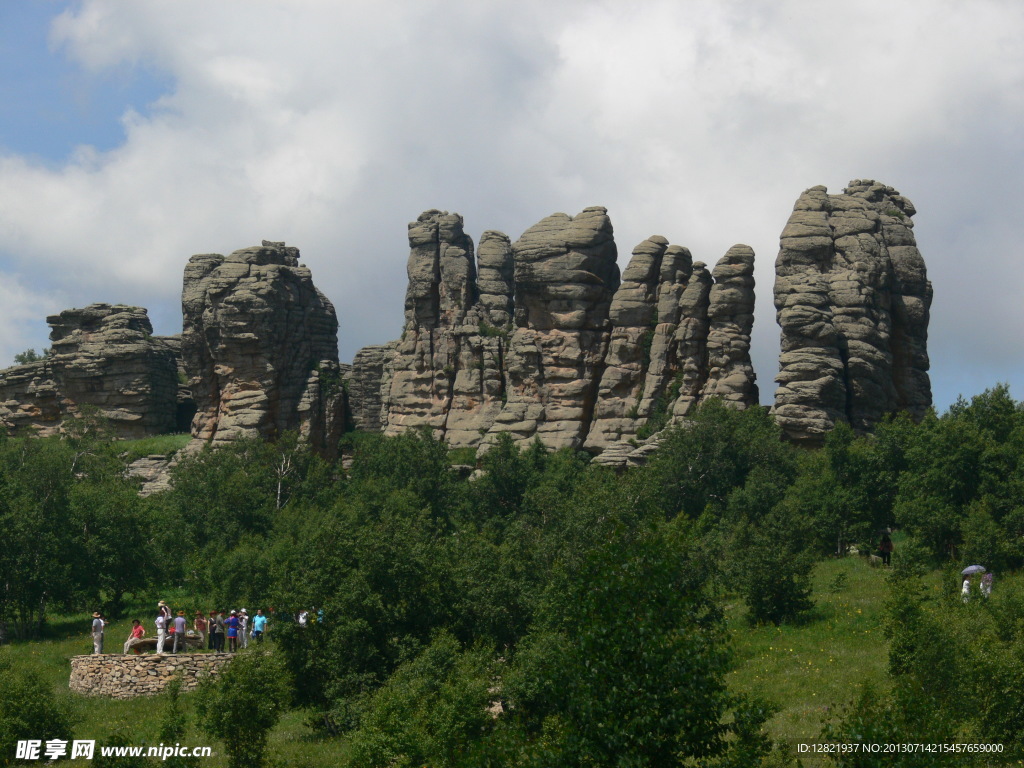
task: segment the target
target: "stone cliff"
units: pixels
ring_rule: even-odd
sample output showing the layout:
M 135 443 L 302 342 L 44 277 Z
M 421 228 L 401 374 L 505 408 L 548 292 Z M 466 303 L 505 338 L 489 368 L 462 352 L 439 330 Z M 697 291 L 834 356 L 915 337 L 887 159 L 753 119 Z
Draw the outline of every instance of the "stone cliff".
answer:
M 915 207 L 893 188 L 868 180 L 854 180 L 841 195 L 829 195 L 823 185 L 810 188 L 799 197 L 781 238 L 781 248 L 776 264 L 775 304 L 781 332 L 780 368 L 774 408 L 775 418 L 791 439 L 812 444 L 820 442 L 838 421 L 846 421 L 859 431 L 868 431 L 886 414 L 904 410 L 919 419 L 931 404 L 927 334 L 932 288 L 912 231 Z
M 310 271 L 299 263 L 298 249 L 265 240 L 262 245 L 236 251 L 227 256 L 208 254 L 192 256 L 185 270 L 182 297 L 183 316 L 182 355 L 197 409 L 192 425 L 193 448 L 207 443 L 217 446 L 243 437 L 275 438 L 292 429 L 324 455 L 333 455 L 344 426 L 344 396 L 337 350 L 337 320 L 332 303 L 314 287 Z
M 336 311 L 299 260 L 299 251 L 276 241 L 222 255 L 194 255 L 186 266 L 182 291 L 183 334 L 155 338 L 145 309 L 100 303 L 50 316 L 52 351 L 44 360 L 0 371 L 0 428 L 9 433 L 54 434 L 65 417 L 95 405 L 121 438 L 192 429 L 192 449 L 248 437 L 274 438 L 291 429 L 329 458 L 346 427 L 395 434 L 426 427 L 453 447 L 487 448 L 506 433 L 519 445 L 538 439 L 548 448 L 580 447 L 608 464 L 634 463 L 655 447 L 662 428 L 688 417 L 701 402 L 714 396 L 739 409 L 757 403 L 758 391 L 749 355 L 754 305 L 754 252 L 736 244 L 711 268 L 659 235 L 638 244 L 621 276 L 611 221 L 604 207 L 590 207 L 573 217 L 560 212 L 540 220 L 513 243 L 503 232 L 484 231 L 477 249 L 459 214 L 429 209 L 410 224 L 405 320 L 401 339 L 360 349 L 351 366 L 338 364 Z M 815 186 L 801 195 L 782 234 L 774 295 L 782 341 L 774 415 L 790 439 L 815 445 L 841 420 L 867 432 L 888 413 L 905 410 L 918 419 L 931 404 L 926 335 L 932 291 L 913 233 L 914 205 L 890 186 L 857 179 L 839 196 Z M 163 464 L 138 471 L 166 475 Z
M 70 309 L 48 318 L 52 347 L 49 355 L 42 360 L 0 371 L 0 425 L 10 434 L 36 434 L 43 436 L 57 433 L 64 418 L 79 414 L 84 406 L 93 406 L 107 419 L 116 435 L 134 438 L 180 430 L 179 415 L 190 407 L 186 399 L 179 405 L 178 363 L 173 344 L 152 334 L 152 327 L 145 309 L 123 305 L 93 304 L 81 309 Z
M 747 246 L 734 246 L 710 273 L 702 263 L 693 264 L 689 251 L 655 235 L 637 246 L 621 281 L 611 222 L 604 208 L 592 207 L 573 217 L 558 212 L 528 229 L 514 244 L 503 233 L 488 231 L 482 236 L 477 260 L 461 216 L 431 209 L 410 224 L 406 321 L 402 339 L 385 347 L 367 347 L 356 355 L 350 376 L 354 415 L 361 428 L 380 429 L 391 435 L 426 426 L 454 447 L 488 446 L 506 432 L 520 445 L 536 438 L 549 448 L 574 447 L 597 453 L 647 438 L 675 419 L 684 418 L 702 399 L 714 395 L 741 409 L 758 401 L 749 354 L 753 309 L 753 252 Z

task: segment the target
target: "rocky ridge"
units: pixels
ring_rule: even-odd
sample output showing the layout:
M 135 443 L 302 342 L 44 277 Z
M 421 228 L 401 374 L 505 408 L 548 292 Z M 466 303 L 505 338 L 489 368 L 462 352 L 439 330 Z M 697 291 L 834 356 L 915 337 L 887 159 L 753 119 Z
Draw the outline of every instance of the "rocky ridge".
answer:
M 893 188 L 870 180 L 853 180 L 841 195 L 829 195 L 823 185 L 810 188 L 799 197 L 781 237 L 781 248 L 776 264 L 775 304 L 781 332 L 780 368 L 774 406 L 775 419 L 792 440 L 819 444 L 838 421 L 846 421 L 859 431 L 868 431 L 887 414 L 903 410 L 920 419 L 931 404 L 927 334 L 932 288 L 912 231 L 913 204 Z
M 86 406 L 94 407 L 108 420 L 115 434 L 122 437 L 135 438 L 175 431 L 179 426 L 179 393 L 178 362 L 173 344 L 151 334 L 153 330 L 145 308 L 97 303 L 78 309 L 70 309 L 47 318 L 52 346 L 49 354 L 42 360 L 0 371 L 0 425 L 10 434 L 36 434 L 42 436 L 57 434 L 65 417 L 79 415 Z M 182 407 L 187 411 L 189 403 L 183 402 Z
M 560 212 L 538 222 L 513 243 L 502 233 L 490 231 L 483 234 L 477 261 L 461 215 L 429 210 L 409 226 L 410 253 L 403 338 L 385 348 L 370 347 L 360 351 L 353 362 L 350 387 L 381 392 L 379 412 L 375 398 L 357 422 L 379 424 L 387 435 L 425 426 L 455 447 L 487 447 L 506 432 L 520 445 L 538 439 L 548 448 L 576 447 L 598 454 L 615 445 L 622 459 L 670 422 L 685 417 L 700 400 L 715 394 L 738 408 L 757 403 L 757 387 L 748 355 L 753 318 L 753 252 L 746 246 L 734 246 L 711 273 L 685 249 L 655 235 L 637 246 L 621 280 L 611 222 L 604 207 L 591 207 L 572 217 Z

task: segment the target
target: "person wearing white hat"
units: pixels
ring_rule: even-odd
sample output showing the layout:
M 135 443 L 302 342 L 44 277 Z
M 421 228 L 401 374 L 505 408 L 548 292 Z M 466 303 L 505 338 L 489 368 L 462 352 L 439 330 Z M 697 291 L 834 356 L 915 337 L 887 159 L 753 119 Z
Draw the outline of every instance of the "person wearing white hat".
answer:
M 163 600 L 158 603 L 158 612 L 155 619 L 157 634 L 156 654 L 164 654 L 164 646 L 167 636 L 167 629 L 170 612 Z
M 103 654 L 104 629 L 105 623 L 100 612 L 94 612 L 92 626 L 93 654 Z
M 239 612 L 238 617 L 239 639 L 240 647 L 243 649 L 247 648 L 248 640 L 247 627 L 248 629 L 248 615 L 246 609 L 242 608 Z

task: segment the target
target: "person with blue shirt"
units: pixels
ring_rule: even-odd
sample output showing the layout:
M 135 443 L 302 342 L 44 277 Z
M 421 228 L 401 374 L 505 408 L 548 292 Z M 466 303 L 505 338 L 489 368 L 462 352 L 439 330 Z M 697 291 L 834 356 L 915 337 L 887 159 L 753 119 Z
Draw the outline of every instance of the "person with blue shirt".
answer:
M 253 635 L 258 643 L 262 643 L 264 632 L 265 632 L 268 619 L 263 613 L 263 609 L 258 609 L 257 614 L 253 619 Z

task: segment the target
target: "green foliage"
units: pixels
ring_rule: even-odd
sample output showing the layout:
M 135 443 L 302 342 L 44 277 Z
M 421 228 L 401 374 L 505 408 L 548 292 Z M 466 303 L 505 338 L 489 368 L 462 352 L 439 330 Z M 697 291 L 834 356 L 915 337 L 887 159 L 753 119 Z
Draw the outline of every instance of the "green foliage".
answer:
M 69 702 L 54 695 L 53 688 L 34 672 L 15 669 L 8 658 L 0 655 L 0 766 L 16 765 L 16 745 L 19 740 L 35 740 L 58 739 L 70 741 L 72 732 L 73 719 Z
M 391 766 L 415 766 L 428 765 L 444 768 L 475 765 L 466 758 L 473 753 L 474 744 L 492 729 L 494 720 L 487 708 L 493 697 L 490 691 L 492 679 L 490 652 L 483 648 L 463 652 L 457 640 L 449 634 L 442 633 L 416 657 L 398 667 L 383 686 L 369 698 L 351 742 L 351 765 L 372 768 Z
M 487 338 L 500 338 L 507 341 L 510 334 L 508 329 L 495 327 L 485 322 L 480 322 L 478 329 L 480 336 Z
M 185 737 L 187 732 L 188 720 L 181 698 L 181 678 L 176 677 L 167 686 L 164 691 L 165 707 L 159 733 L 159 742 L 165 745 L 173 745 L 185 742 Z M 195 768 L 201 763 L 198 757 L 172 755 L 161 761 L 168 768 Z
M 1024 587 L 1018 578 L 1001 585 L 988 600 L 976 599 L 964 605 L 955 586 L 936 596 L 917 577 L 896 570 L 890 578 L 890 596 L 887 602 L 891 686 L 886 690 L 868 689 L 828 727 L 824 737 L 830 740 L 884 743 L 904 740 L 911 733 L 914 741 L 937 743 L 948 742 L 1000 743 L 1006 750 L 999 756 L 1000 764 L 1020 759 L 1024 752 L 1024 728 L 1018 715 L 1024 703 L 1024 636 L 1019 612 L 1024 605 Z M 954 757 L 893 755 L 891 764 L 912 766 L 926 764 L 989 765 L 989 755 L 958 754 Z M 868 766 L 877 764 L 863 755 L 847 755 L 840 765 Z
M 671 428 L 645 471 L 650 489 L 667 517 L 681 513 L 696 519 L 709 505 L 719 509 L 724 508 L 731 492 L 745 483 L 748 476 L 757 467 L 763 468 L 766 478 L 765 486 L 787 484 L 795 472 L 795 449 L 782 442 L 780 432 L 766 408 L 756 407 L 741 411 L 730 408 L 717 399 L 711 399 L 700 407 L 685 425 Z
M 290 702 L 291 693 L 287 682 L 286 671 L 279 657 L 259 649 L 251 649 L 237 655 L 218 675 L 201 682 L 196 699 L 196 709 L 201 727 L 208 734 L 224 741 L 230 768 L 260 768 L 265 764 L 267 736 Z
M 451 465 L 473 465 L 476 463 L 477 449 L 472 447 L 464 447 L 449 450 L 448 455 L 448 460 Z
M 521 740 L 520 750 L 528 756 L 523 764 L 554 766 L 605 765 L 681 765 L 687 760 L 724 756 L 730 749 L 729 732 L 739 734 L 742 717 L 730 727 L 723 717 L 734 703 L 726 691 L 723 678 L 729 661 L 722 631 L 721 614 L 703 592 L 704 564 L 673 528 L 658 532 L 629 533 L 624 530 L 588 555 L 579 567 L 558 572 L 549 589 L 540 619 L 522 645 L 505 680 L 504 692 L 511 704 L 511 714 L 502 724 L 508 744 L 509 731 Z
M 30 348 L 20 353 L 14 354 L 14 365 L 24 365 L 40 361 L 49 357 L 50 350 L 45 348 L 41 354 L 36 352 L 35 348 Z
M 753 623 L 769 622 L 775 624 L 793 620 L 813 606 L 810 600 L 810 574 L 814 561 L 813 554 L 801 546 L 799 535 L 802 525 L 779 508 L 754 522 L 746 518 L 739 525 L 731 542 L 733 553 L 728 570 L 733 577 L 736 588 L 748 606 L 748 619 Z

